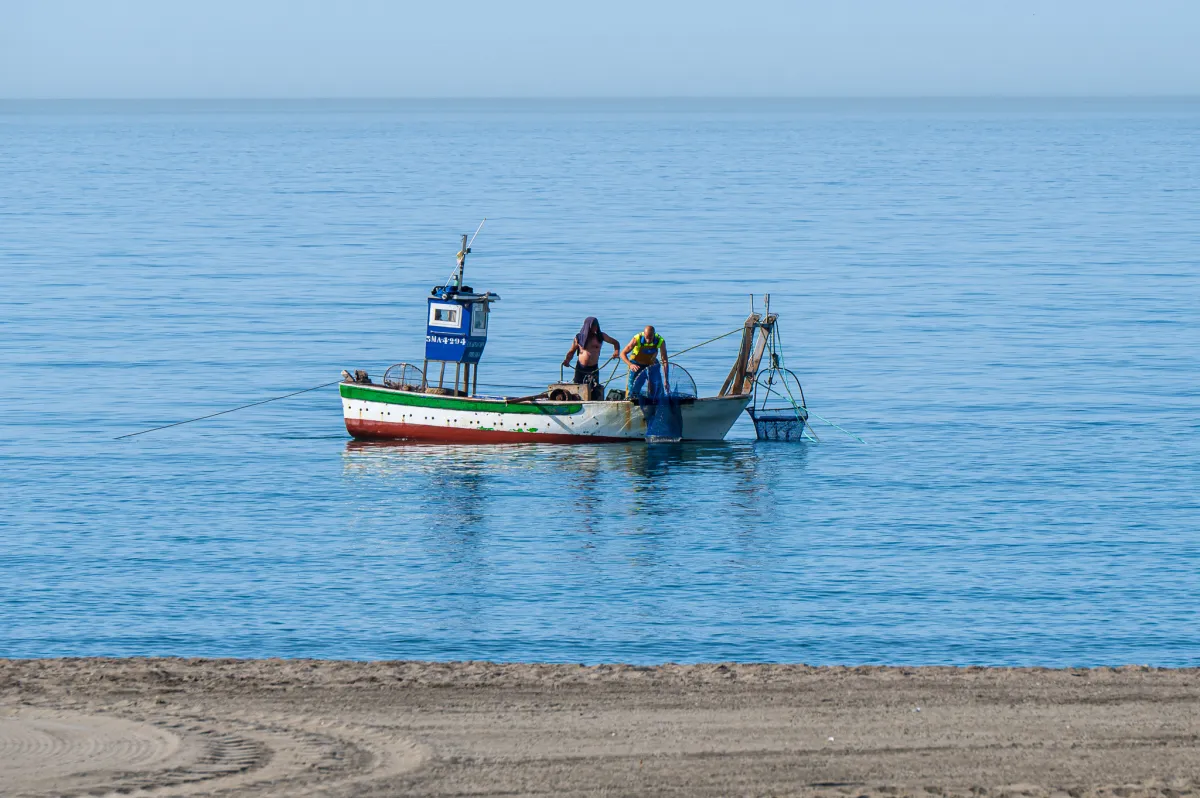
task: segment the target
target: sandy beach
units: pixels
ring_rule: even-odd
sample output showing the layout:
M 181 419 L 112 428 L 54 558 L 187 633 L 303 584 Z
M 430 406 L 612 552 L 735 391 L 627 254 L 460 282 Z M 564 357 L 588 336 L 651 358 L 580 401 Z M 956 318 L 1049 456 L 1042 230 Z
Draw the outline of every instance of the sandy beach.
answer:
M 351 796 L 546 795 L 1101 796 L 1200 795 L 1200 671 L 1139 668 L 1081 670 L 830 667 L 736 664 L 656 667 L 457 663 L 154 659 L 0 660 L 0 795 L 15 796 L 102 794 Z

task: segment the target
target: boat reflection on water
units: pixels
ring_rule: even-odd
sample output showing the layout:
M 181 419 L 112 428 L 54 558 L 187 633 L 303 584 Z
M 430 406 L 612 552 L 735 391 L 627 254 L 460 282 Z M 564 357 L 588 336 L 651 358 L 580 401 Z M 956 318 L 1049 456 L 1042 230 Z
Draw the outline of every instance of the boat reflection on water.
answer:
M 747 529 L 771 517 L 779 479 L 794 483 L 806 457 L 806 446 L 779 447 L 747 441 L 606 444 L 594 446 L 516 445 L 434 445 L 400 442 L 350 442 L 344 448 L 344 474 L 380 490 L 393 512 L 402 510 L 415 526 L 481 530 L 518 523 L 570 533 L 596 534 L 604 530 L 658 534 L 671 531 L 677 524 L 695 527 L 701 518 L 723 529 Z
M 805 446 L 734 441 L 580 446 L 532 445 L 424 445 L 408 443 L 347 443 L 343 455 L 343 476 L 356 508 L 344 528 L 360 538 L 359 545 L 382 558 L 381 575 L 400 595 L 418 597 L 410 624 L 435 616 L 441 631 L 477 645 L 506 646 L 505 640 L 579 639 L 580 645 L 615 628 L 634 630 L 706 605 L 715 618 L 723 612 L 715 598 L 731 591 L 760 591 L 764 565 L 797 550 L 806 533 L 780 521 L 797 510 L 779 506 L 803 495 Z

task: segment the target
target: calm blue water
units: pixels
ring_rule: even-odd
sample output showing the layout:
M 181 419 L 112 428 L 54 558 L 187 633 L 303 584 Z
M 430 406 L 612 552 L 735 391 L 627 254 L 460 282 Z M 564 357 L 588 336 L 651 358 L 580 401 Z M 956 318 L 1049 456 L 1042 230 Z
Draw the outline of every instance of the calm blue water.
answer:
M 0 104 L 0 655 L 185 655 L 601 661 L 775 660 L 817 663 L 1200 664 L 1200 225 L 1200 103 L 898 103 L 722 103 Z M 467 282 L 501 294 L 480 381 L 514 393 L 549 382 L 583 316 L 594 315 L 623 339 L 651 321 L 675 350 L 739 326 L 753 293 L 769 292 L 812 409 L 867 439 L 866 446 L 818 423 L 821 445 L 756 444 L 744 420 L 722 445 L 452 448 L 356 445 L 347 441 L 334 388 L 126 441 L 113 436 L 334 380 L 343 367 L 371 370 L 420 356 L 426 291 L 450 272 L 458 237 L 487 216 Z M 702 388 L 714 391 L 736 348 L 733 337 L 684 358 Z

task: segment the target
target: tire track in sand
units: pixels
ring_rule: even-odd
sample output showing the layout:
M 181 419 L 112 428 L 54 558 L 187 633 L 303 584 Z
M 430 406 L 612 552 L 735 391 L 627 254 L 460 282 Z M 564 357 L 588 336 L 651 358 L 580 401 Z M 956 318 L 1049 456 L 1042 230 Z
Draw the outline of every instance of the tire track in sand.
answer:
M 427 750 L 408 739 L 377 728 L 283 715 L 230 715 L 217 717 L 201 710 L 156 705 L 151 713 L 141 713 L 134 706 L 117 710 L 25 707 L 0 711 L 0 795 L 25 798 L 154 792 L 156 796 L 240 795 L 261 790 L 298 796 L 342 792 L 372 780 L 388 778 L 418 768 L 428 756 Z

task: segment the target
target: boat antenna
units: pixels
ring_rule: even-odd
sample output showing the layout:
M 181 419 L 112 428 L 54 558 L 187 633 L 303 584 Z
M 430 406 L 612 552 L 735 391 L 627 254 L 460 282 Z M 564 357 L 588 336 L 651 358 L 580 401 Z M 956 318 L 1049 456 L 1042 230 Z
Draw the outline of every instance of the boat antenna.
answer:
M 486 222 L 486 217 L 484 217 L 474 234 L 470 236 L 470 240 L 466 234 L 461 236 L 461 248 L 457 255 L 457 264 L 455 270 L 452 274 L 451 279 L 447 283 L 453 282 L 456 288 L 461 289 L 463 284 L 466 255 L 470 253 L 472 244 Z
M 481 222 L 474 234 L 471 236 L 470 240 L 467 244 L 468 252 L 470 247 L 486 222 L 486 217 L 484 217 Z

